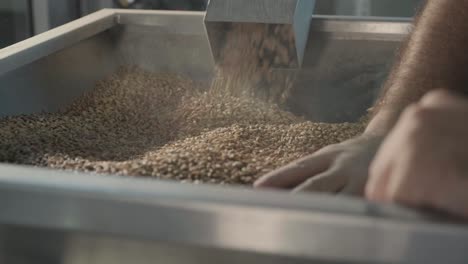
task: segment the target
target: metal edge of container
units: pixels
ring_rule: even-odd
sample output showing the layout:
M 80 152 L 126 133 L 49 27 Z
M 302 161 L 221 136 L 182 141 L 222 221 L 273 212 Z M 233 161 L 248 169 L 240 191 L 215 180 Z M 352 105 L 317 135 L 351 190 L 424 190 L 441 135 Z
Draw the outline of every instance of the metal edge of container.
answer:
M 118 24 L 129 25 L 154 26 L 163 28 L 172 34 L 191 35 L 199 35 L 204 33 L 205 29 L 203 21 L 204 20 L 205 12 L 195 11 L 169 11 L 147 10 L 116 10 L 117 22 Z
M 74 232 L 90 233 L 100 236 L 121 236 L 135 239 L 206 247 L 215 249 L 236 250 L 282 256 L 338 261 L 342 260 L 371 263 L 399 263 L 403 260 L 416 260 L 422 263 L 441 263 L 442 256 L 458 263 L 467 257 L 468 230 L 462 226 L 429 222 L 416 213 L 402 209 L 370 204 L 357 200 L 323 195 L 295 195 L 273 191 L 258 191 L 236 188 L 223 188 L 215 186 L 197 186 L 127 177 L 101 176 L 6 165 L 0 165 L 0 224 Z M 393 211 L 398 216 L 406 215 L 407 220 L 384 217 L 386 212 Z
M 318 15 L 313 17 L 311 27 L 311 32 L 328 34 L 328 38 L 343 39 L 376 40 L 393 41 L 397 41 L 399 42 L 405 39 L 412 28 L 412 19 L 402 18 L 380 17 L 362 17 L 340 16 L 326 16 Z
M 66 47 L 73 44 L 95 35 L 112 27 L 116 24 L 115 17 L 115 12 L 112 10 L 103 10 L 90 15 L 38 35 L 10 46 L 0 50 L 0 75 L 30 63 L 41 58 L 45 57 Z

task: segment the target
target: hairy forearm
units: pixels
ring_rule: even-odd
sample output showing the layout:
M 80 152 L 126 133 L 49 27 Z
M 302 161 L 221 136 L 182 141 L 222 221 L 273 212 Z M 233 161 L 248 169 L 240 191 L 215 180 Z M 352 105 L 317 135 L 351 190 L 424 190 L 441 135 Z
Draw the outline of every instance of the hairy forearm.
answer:
M 367 132 L 385 132 L 391 129 L 406 106 L 417 101 L 426 93 L 431 90 L 441 88 L 448 89 L 468 94 L 468 0 L 428 0 L 416 22 L 414 29 L 408 40 L 403 46 L 392 71 L 384 87 L 382 96 L 375 108 L 374 117 L 367 128 Z

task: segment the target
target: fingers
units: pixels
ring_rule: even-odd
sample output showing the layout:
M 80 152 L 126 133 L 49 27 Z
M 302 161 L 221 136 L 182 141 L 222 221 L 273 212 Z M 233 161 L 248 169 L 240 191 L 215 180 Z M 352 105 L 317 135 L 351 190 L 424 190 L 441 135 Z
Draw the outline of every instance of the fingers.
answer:
M 398 134 L 393 130 L 384 142 L 381 147 L 378 151 L 376 155 L 369 168 L 369 178 L 365 188 L 365 194 L 367 198 L 374 201 L 381 202 L 385 201 L 387 194 L 387 187 L 392 176 L 393 169 L 394 163 L 394 154 L 399 150 L 394 148 L 398 146 L 393 142 L 398 139 Z
M 386 163 L 382 164 L 381 160 L 377 158 L 376 162 L 372 163 L 371 167 L 369 170 L 369 179 L 366 186 L 365 191 L 366 197 L 374 201 L 379 202 L 383 202 L 387 195 L 387 187 L 391 178 L 392 174 L 392 163 Z
M 379 202 L 384 202 L 388 200 L 389 191 L 388 188 L 390 181 L 394 180 L 395 174 L 395 166 L 402 166 L 398 163 L 400 155 L 395 154 L 405 150 L 406 145 L 401 143 L 405 141 L 407 136 L 406 129 L 406 124 L 405 120 L 416 112 L 418 107 L 414 105 L 410 105 L 402 115 L 402 117 L 393 130 L 384 141 L 377 153 L 369 168 L 369 178 L 365 190 L 365 194 L 368 199 Z
M 409 107 L 402 114 L 397 124 L 383 143 L 370 167 L 369 172 L 370 177 L 365 190 L 367 198 L 379 202 L 386 202 L 403 204 L 408 206 L 436 208 L 456 214 L 468 216 L 468 196 L 466 192 L 468 180 L 464 179 L 467 169 L 463 166 L 466 162 L 466 150 L 462 143 L 468 130 L 464 121 L 468 112 L 468 100 L 446 91 L 441 90 L 428 93 L 420 102 Z M 458 204 L 457 201 L 464 201 Z
M 336 151 L 324 150 L 325 151 L 320 151 L 315 154 L 289 164 L 279 169 L 267 174 L 255 182 L 254 187 L 259 188 L 293 188 L 310 178 L 326 170 L 330 165 L 337 153 Z
M 325 148 L 307 157 L 267 174 L 258 180 L 253 187 L 262 188 L 269 188 L 292 189 L 296 192 L 308 191 L 311 192 L 332 192 L 336 193 L 343 190 L 351 185 L 353 186 L 345 191 L 358 195 L 363 195 L 364 187 L 368 177 L 368 167 L 384 137 L 368 136 L 364 136 L 330 146 Z
M 339 191 L 339 194 L 344 195 L 363 197 L 365 193 L 366 187 L 368 183 L 369 179 L 368 172 L 362 171 L 361 171 L 351 174 L 353 178 L 348 178 L 348 182 L 346 183 L 345 184 L 344 188 Z
M 342 171 L 336 167 L 335 169 L 331 169 L 314 177 L 309 179 L 294 189 L 293 192 L 330 192 L 335 193 L 342 189 L 345 185 L 348 179 L 344 175 Z
M 420 182 L 425 178 L 417 174 L 418 172 L 413 170 L 411 165 L 409 165 L 407 160 L 399 162 L 399 166 L 394 169 L 392 173 L 388 176 L 388 180 L 386 189 L 383 196 L 382 201 L 404 204 L 417 207 L 419 206 L 423 206 L 425 202 L 425 190 L 421 187 L 422 183 Z M 430 183 L 425 186 L 431 186 Z
M 423 172 L 414 169 L 414 164 L 420 164 L 420 161 L 408 159 L 406 155 L 402 155 L 396 163 L 399 166 L 394 166 L 392 171 L 386 177 L 377 177 L 382 188 L 372 187 L 373 183 L 369 183 L 366 189 L 367 197 L 375 196 L 372 200 L 379 202 L 385 202 L 402 204 L 417 208 L 428 208 L 440 210 L 455 215 L 468 218 L 468 211 L 466 190 L 468 189 L 468 181 L 460 180 L 460 176 L 457 172 L 455 177 L 450 176 L 450 170 L 446 170 L 447 174 L 441 174 L 440 170 L 431 174 L 431 172 Z M 375 193 L 371 194 L 373 188 Z
M 436 90 L 429 93 L 422 98 L 419 103 L 419 106 L 423 107 L 438 108 L 443 107 L 454 108 L 465 107 L 467 103 L 466 99 L 460 96 L 453 92 L 447 90 L 439 89 L 441 90 Z
M 423 174 L 431 174 L 426 169 L 433 161 L 420 141 L 427 129 L 423 125 L 431 120 L 432 116 L 427 110 L 416 104 L 407 108 L 402 115 L 399 121 L 382 145 L 370 167 L 369 172 L 370 177 L 366 187 L 366 197 L 373 201 L 382 202 L 392 202 L 401 203 L 414 206 L 419 206 L 425 198 L 424 195 L 425 190 L 421 188 L 422 184 L 429 186 L 430 184 Z
M 397 203 L 416 207 L 429 206 L 432 198 L 430 194 L 434 195 L 438 190 L 437 186 L 439 186 L 438 182 L 434 182 L 430 179 L 425 179 L 425 177 L 429 175 L 423 175 L 418 171 L 414 169 L 413 165 L 414 161 L 402 157 L 395 163 L 399 166 L 394 166 L 386 175 L 382 175 L 371 179 L 376 179 L 375 183 L 370 183 L 366 190 L 367 197 L 374 201 L 380 202 Z

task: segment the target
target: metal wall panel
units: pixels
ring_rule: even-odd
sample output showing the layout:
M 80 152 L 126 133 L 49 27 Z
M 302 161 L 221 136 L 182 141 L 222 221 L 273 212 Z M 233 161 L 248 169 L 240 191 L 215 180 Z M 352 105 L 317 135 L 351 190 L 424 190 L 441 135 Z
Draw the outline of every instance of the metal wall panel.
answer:
M 78 18 L 81 16 L 79 8 L 79 3 L 75 0 L 69 0 L 65 1 L 61 0 L 36 0 L 32 1 L 33 9 L 34 33 L 37 34 L 41 33 L 58 26 L 62 25 Z
M 25 0 L 0 0 L 0 48 L 10 45 L 18 41 L 24 40 L 32 35 L 32 31 L 30 17 L 30 10 L 29 1 Z

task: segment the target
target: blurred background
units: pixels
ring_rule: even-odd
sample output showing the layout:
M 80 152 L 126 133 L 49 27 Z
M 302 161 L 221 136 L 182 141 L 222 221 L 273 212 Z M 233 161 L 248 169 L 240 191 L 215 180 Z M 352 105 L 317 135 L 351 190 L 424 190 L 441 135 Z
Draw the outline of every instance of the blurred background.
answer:
M 103 8 L 155 9 L 182 10 L 205 10 L 208 0 L 0 0 L 0 48 L 7 46 L 32 36 L 43 32 Z M 317 0 L 316 14 L 331 15 L 368 16 L 401 17 L 410 17 L 414 15 L 418 5 L 423 0 Z

